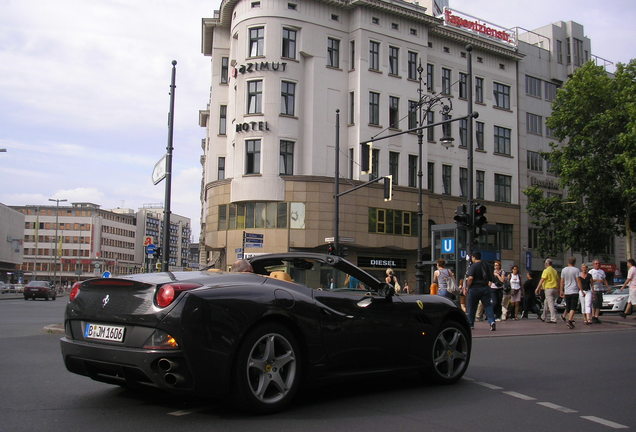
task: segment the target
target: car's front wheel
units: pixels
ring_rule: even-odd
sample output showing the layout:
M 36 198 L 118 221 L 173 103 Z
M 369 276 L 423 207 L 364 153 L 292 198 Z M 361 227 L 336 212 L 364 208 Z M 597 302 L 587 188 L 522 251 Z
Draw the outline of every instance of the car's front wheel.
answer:
M 435 382 L 443 384 L 448 384 L 456 382 L 462 377 L 466 370 L 470 359 L 470 344 L 466 329 L 459 324 L 453 321 L 443 323 L 435 339 L 431 353 L 432 357 L 432 363 L 430 372 L 430 376 Z
M 300 385 L 301 371 L 300 351 L 295 336 L 284 326 L 273 323 L 268 323 L 259 326 L 252 330 L 246 337 L 238 351 L 237 358 L 233 396 L 234 402 L 240 409 L 259 414 L 271 413 L 281 410 L 291 402 Z

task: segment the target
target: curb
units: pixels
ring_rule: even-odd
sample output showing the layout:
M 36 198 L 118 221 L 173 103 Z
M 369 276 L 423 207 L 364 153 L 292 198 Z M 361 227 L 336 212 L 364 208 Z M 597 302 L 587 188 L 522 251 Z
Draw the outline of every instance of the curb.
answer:
M 63 334 L 65 333 L 63 324 L 52 324 L 50 325 L 46 326 L 42 329 L 47 333 L 52 334 Z

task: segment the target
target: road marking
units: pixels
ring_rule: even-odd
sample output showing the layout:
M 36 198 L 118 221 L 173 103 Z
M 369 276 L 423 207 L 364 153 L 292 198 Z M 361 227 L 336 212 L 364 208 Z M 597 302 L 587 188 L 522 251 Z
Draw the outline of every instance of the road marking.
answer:
M 196 412 L 205 410 L 207 408 L 196 408 L 187 410 L 182 410 L 171 412 L 169 412 L 168 415 L 177 416 L 182 416 L 191 414 Z
M 537 404 L 545 407 L 559 411 L 565 413 L 576 413 L 577 411 L 549 402 L 537 402 Z
M 611 421 L 597 417 L 593 416 L 581 416 L 581 418 L 594 422 L 610 427 L 616 429 L 624 429 L 629 428 L 628 426 L 624 425 Z
M 520 393 L 512 391 L 504 391 L 503 393 L 516 398 L 529 401 L 536 400 L 536 398 Z
M 465 376 L 463 378 L 464 380 L 474 382 L 475 380 L 475 379 Z
M 475 383 L 484 387 L 494 390 L 501 390 L 504 388 L 495 385 L 483 382 L 476 381 Z

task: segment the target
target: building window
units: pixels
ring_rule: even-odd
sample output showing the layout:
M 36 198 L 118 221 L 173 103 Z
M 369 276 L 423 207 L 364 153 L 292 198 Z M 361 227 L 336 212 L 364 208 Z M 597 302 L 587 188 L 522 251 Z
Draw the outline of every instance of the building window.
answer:
M 418 161 L 418 155 L 409 155 L 408 162 L 408 187 L 417 187 L 417 183 Z
M 484 84 L 483 86 L 484 81 L 483 78 L 477 77 L 475 79 L 475 102 L 478 103 L 484 103 Z
M 399 129 L 399 98 L 391 96 L 389 98 L 389 128 Z
M 459 88 L 459 98 L 466 99 L 467 97 L 467 79 L 468 77 L 466 73 L 460 73 Z
M 570 65 L 571 63 L 571 51 L 570 38 L 566 38 L 566 49 L 567 55 L 566 57 L 567 61 L 567 65 Z
M 398 185 L 399 169 L 399 158 L 400 154 L 397 152 L 389 152 L 389 174 L 392 175 L 392 180 L 394 185 Z
M 399 75 L 399 48 L 393 46 L 389 46 L 389 74 L 391 75 L 395 75 L 395 76 Z
M 283 28 L 282 43 L 282 57 L 292 59 L 296 59 L 296 43 L 297 31 L 293 29 Z
M 245 174 L 260 174 L 260 149 L 261 141 L 257 139 L 255 140 L 246 140 L 246 155 Z
M 375 24 L 380 24 L 380 21 L 378 17 L 372 17 L 372 23 Z
M 351 70 L 355 70 L 355 40 L 351 40 L 353 41 L 350 41 L 350 68 Z
M 485 123 L 476 121 L 475 123 L 476 127 L 476 146 L 478 150 L 484 150 L 484 124 Z
M 463 197 L 467 196 L 468 175 L 468 171 L 467 168 L 461 167 L 460 168 L 460 179 L 459 177 L 460 185 L 460 196 Z
M 369 124 L 374 125 L 379 125 L 379 120 L 380 98 L 380 94 L 375 92 L 369 92 Z
M 354 150 L 355 149 L 351 148 L 349 150 L 349 174 L 348 178 L 350 179 L 353 179 L 354 175 Z
M 426 88 L 429 93 L 432 93 L 434 90 L 434 65 L 431 64 L 427 64 L 426 71 Z
M 554 138 L 554 133 L 552 129 L 548 127 L 547 123 L 546 122 L 545 131 L 545 136 L 549 138 Z
M 254 28 L 249 28 L 249 56 L 251 57 L 264 56 L 264 27 L 258 27 Z
M 446 164 L 442 165 L 442 178 L 443 194 L 447 195 L 451 195 L 452 191 L 452 167 L 449 165 L 444 165 Z
M 540 153 L 532 151 L 527 151 L 527 169 L 531 171 L 543 172 L 543 158 Z
M 254 81 L 248 81 L 248 114 L 258 114 L 262 113 L 262 87 L 263 83 L 262 80 L 258 80 Z
M 506 109 L 510 109 L 510 86 L 494 82 L 493 85 L 493 91 L 495 102 L 495 106 L 499 108 Z
M 229 58 L 227 57 L 222 57 L 221 60 L 221 82 L 222 84 L 226 84 L 228 83 L 229 75 Z
M 545 100 L 549 101 L 553 101 L 556 97 L 556 94 L 558 86 L 555 84 L 549 82 L 545 82 Z
M 525 79 L 526 79 L 525 83 L 526 87 L 526 94 L 530 96 L 541 98 L 542 96 L 542 80 L 537 78 L 526 75 Z
M 410 51 L 408 53 L 408 79 L 415 80 L 417 80 L 417 61 L 418 55 L 416 52 Z
M 575 66 L 581 66 L 583 62 L 583 43 L 580 39 L 573 38 L 574 47 L 574 62 Z
M 476 198 L 479 199 L 485 199 L 485 172 L 483 171 L 477 170 L 476 173 Z
M 287 228 L 287 218 L 288 202 L 242 202 L 228 205 L 223 205 L 223 207 L 229 207 L 229 229 L 262 228 Z M 300 229 L 304 229 L 304 209 L 304 203 L 293 202 L 289 204 L 290 210 L 291 228 Z M 219 214 L 221 214 L 221 206 L 219 206 Z
M 411 101 L 411 100 L 407 102 L 409 107 L 408 116 L 408 129 L 413 129 L 417 127 L 418 125 L 418 121 L 417 117 L 418 111 L 418 102 L 416 101 Z
M 227 205 L 219 205 L 218 210 L 218 230 L 220 231 L 227 230 Z
M 432 142 L 436 141 L 435 140 L 434 127 L 430 127 L 426 129 L 427 133 L 427 141 Z M 427 125 L 431 125 L 431 124 L 435 123 L 434 118 L 435 116 L 433 111 L 428 111 L 426 115 L 427 117 Z
M 296 10 L 297 8 L 297 4 L 293 3 L 288 3 L 288 9 L 292 10 Z
M 466 119 L 462 119 L 458 122 L 460 123 L 459 128 L 460 147 L 466 147 L 467 145 L 467 132 L 468 120 Z
M 280 161 L 279 174 L 284 175 L 293 175 L 294 142 L 285 140 L 280 140 Z
M 435 169 L 434 164 L 434 162 L 427 162 L 427 190 L 433 193 L 435 188 L 434 173 Z
M 227 106 L 225 105 L 220 105 L 219 116 L 219 135 L 226 135 L 227 117 Z
M 355 123 L 354 111 L 355 113 L 355 94 L 353 91 L 349 92 L 349 117 L 348 121 L 350 125 Z
M 450 95 L 451 93 L 451 70 L 446 68 L 442 68 L 442 89 L 441 93 L 446 95 Z
M 527 133 L 538 135 L 542 135 L 543 127 L 542 116 L 537 115 L 530 113 L 526 113 L 527 121 Z
M 379 177 L 379 170 L 380 150 L 378 149 L 372 149 L 371 168 L 371 173 L 369 174 L 369 178 L 371 179 L 375 179 Z
M 295 90 L 296 84 L 292 82 L 282 81 L 281 86 L 281 114 L 291 116 L 295 115 Z
M 556 43 L 556 49 L 557 55 L 556 53 L 557 61 L 559 64 L 563 64 L 563 55 L 562 42 L 561 40 L 557 40 Z
M 452 137 L 452 124 L 450 123 L 445 123 L 443 124 L 442 125 L 442 139 L 446 137 Z M 448 114 L 443 114 L 442 119 L 444 121 L 450 120 L 451 116 Z
M 327 66 L 335 68 L 339 68 L 339 49 L 340 41 L 336 39 L 332 38 L 328 38 L 328 62 Z
M 225 157 L 218 157 L 217 177 L 219 181 L 225 179 Z
M 511 129 L 506 128 L 497 126 L 494 126 L 494 142 L 495 144 L 494 153 L 507 155 L 511 155 Z
M 369 69 L 375 71 L 379 71 L 379 63 L 380 47 L 380 43 L 375 41 L 370 41 L 369 54 Z
M 512 177 L 507 175 L 495 174 L 495 201 L 500 202 L 511 203 L 511 187 Z
M 332 14 L 331 17 L 331 19 L 335 21 L 339 21 L 339 15 L 335 14 Z
M 501 245 L 502 249 L 509 250 L 513 250 L 513 225 L 509 224 L 498 224 L 496 225 L 500 227 L 501 237 Z

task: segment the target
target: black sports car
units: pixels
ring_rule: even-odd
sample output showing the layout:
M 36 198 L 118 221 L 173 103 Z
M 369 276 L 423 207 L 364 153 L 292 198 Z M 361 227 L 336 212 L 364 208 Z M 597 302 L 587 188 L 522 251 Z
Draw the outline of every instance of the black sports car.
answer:
M 470 361 L 471 333 L 464 313 L 451 302 L 439 296 L 397 295 L 392 287 L 337 256 L 306 253 L 284 253 L 258 256 L 250 259 L 254 273 L 214 271 L 148 273 L 113 279 L 94 279 L 74 284 L 65 315 L 65 337 L 61 339 L 62 356 L 69 371 L 108 383 L 131 386 L 150 386 L 175 392 L 194 392 L 211 396 L 230 397 L 239 408 L 256 413 L 274 412 L 288 405 L 302 384 L 351 375 L 402 370 L 420 370 L 439 383 L 453 383 L 462 377 Z

